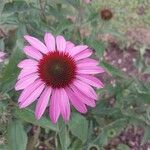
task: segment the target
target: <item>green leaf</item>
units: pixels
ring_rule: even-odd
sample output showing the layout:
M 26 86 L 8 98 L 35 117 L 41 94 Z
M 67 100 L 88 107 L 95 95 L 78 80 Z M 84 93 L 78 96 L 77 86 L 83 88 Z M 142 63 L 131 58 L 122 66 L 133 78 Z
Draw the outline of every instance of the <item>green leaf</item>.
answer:
M 3 150 L 8 150 L 8 146 L 6 145 L 0 145 L 0 149 Z
M 150 127 L 149 126 L 145 126 L 147 127 L 144 127 L 144 138 L 143 136 L 142 142 L 143 144 L 147 142 L 150 138 Z
M 11 13 L 24 11 L 28 11 L 28 6 L 26 2 L 22 1 L 13 1 L 15 2 L 6 3 L 3 9 L 3 13 Z
M 72 27 L 70 22 L 68 21 L 62 21 L 60 22 L 59 22 L 55 30 L 55 34 L 57 34 L 55 35 L 63 33 L 65 30 L 70 28 L 71 27 Z
M 106 145 L 110 137 L 110 134 L 113 130 L 113 136 L 119 134 L 122 129 L 128 124 L 128 119 L 126 118 L 120 118 L 122 119 L 118 119 L 111 123 L 107 125 L 103 128 L 102 128 L 100 133 L 97 138 L 93 141 L 95 145 L 96 144 L 99 145 L 101 147 L 104 145 Z
M 93 38 L 88 38 L 87 40 L 86 38 L 86 43 L 95 50 L 96 50 L 97 54 L 101 57 L 102 57 L 105 50 L 104 44 L 102 42 L 91 39 Z
M 123 144 L 119 144 L 117 148 L 117 150 L 130 150 L 130 149 L 127 145 Z
M 36 120 L 34 114 L 34 112 L 30 109 L 20 109 L 16 108 L 15 112 L 15 116 L 20 119 L 22 119 L 24 121 L 31 123 L 35 125 L 41 126 L 41 127 L 49 129 L 54 131 L 58 131 L 58 127 L 56 125 L 52 124 L 50 120 L 44 117 L 43 116 L 40 120 Z
M 8 24 L 9 25 L 13 25 L 17 26 L 18 24 L 18 20 L 17 15 L 15 15 L 12 13 L 5 13 L 7 14 L 0 15 L 0 25 Z M 13 38 L 12 40 L 14 40 Z M 7 46 L 8 46 L 8 45 L 7 44 Z
M 63 0 L 65 3 L 65 1 L 71 5 L 76 9 L 78 10 L 80 6 L 80 0 Z
M 144 74 L 150 74 L 150 65 L 147 65 L 143 73 Z
M 8 141 L 9 149 L 12 150 L 26 150 L 27 140 L 27 136 L 22 124 L 20 121 L 13 121 L 9 124 L 8 129 Z
M 0 42 L 0 49 L 3 50 L 4 50 L 4 39 L 1 39 Z
M 5 1 L 1 1 L 0 10 L 0 16 L 2 12 L 5 4 L 7 2 Z
M 111 75 L 115 77 L 119 77 L 123 78 L 126 76 L 122 73 L 124 72 L 122 72 L 118 69 L 109 64 L 104 61 L 101 62 L 101 66 L 103 66 Z
M 107 103 L 105 102 L 106 100 L 101 99 L 101 100 L 97 105 L 94 110 L 93 108 L 91 111 L 92 114 L 97 116 L 100 117 L 105 117 L 106 115 L 109 116 L 119 118 L 123 117 L 122 116 L 122 114 L 120 108 L 113 107 L 115 108 L 111 107 L 109 107 L 111 108 L 107 107 Z
M 73 116 L 72 117 L 68 125 L 69 125 L 69 129 L 73 135 L 77 137 L 84 143 L 86 141 L 88 133 L 88 121 L 85 119 L 86 118 L 76 113 L 75 113 L 71 115 Z
M 0 87 L 3 92 L 7 92 L 14 88 L 14 86 L 16 79 L 19 69 L 18 70 L 17 65 L 19 62 L 23 57 L 23 54 L 17 47 L 13 52 L 10 58 L 9 62 L 4 71 L 2 74 L 2 78 L 0 80 Z
M 68 150 L 68 148 L 70 144 L 69 132 L 68 131 L 66 125 L 62 119 L 60 119 L 58 125 L 59 123 L 59 133 L 58 134 L 60 141 L 61 146 L 61 150 Z
M 68 150 L 83 150 L 82 141 L 78 139 L 76 139 L 73 144 L 71 149 Z
M 141 93 L 137 94 L 137 100 L 144 103 L 150 104 L 150 93 Z

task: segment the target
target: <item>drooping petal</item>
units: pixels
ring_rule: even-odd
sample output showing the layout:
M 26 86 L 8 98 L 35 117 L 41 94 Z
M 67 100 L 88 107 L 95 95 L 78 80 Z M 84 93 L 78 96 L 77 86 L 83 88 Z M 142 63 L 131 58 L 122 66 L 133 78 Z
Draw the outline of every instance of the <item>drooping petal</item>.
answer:
M 96 104 L 94 100 L 94 99 L 88 97 L 84 94 L 78 89 L 73 85 L 71 86 L 70 86 L 74 92 L 75 94 L 73 95 L 77 95 L 76 96 L 80 101 L 89 106 L 94 107 L 96 106 Z
M 66 44 L 66 50 L 65 51 L 69 53 L 70 50 L 75 46 L 74 43 L 70 42 L 72 41 L 67 41 Z
M 97 100 L 95 99 L 97 99 L 97 95 L 93 88 L 89 85 L 79 80 L 75 80 L 73 83 L 73 85 L 75 85 L 78 90 L 79 90 L 89 97 L 89 98 Z
M 79 53 L 87 49 L 89 47 L 86 45 L 79 45 L 77 46 L 76 46 L 71 49 L 70 48 L 69 54 L 72 56 L 74 56 Z
M 31 59 L 24 59 L 26 60 L 22 60 L 17 66 L 20 68 L 32 68 L 33 66 L 37 66 L 38 64 L 39 63 L 35 60 Z
M 46 87 L 40 97 L 37 103 L 35 111 L 35 115 L 37 119 L 40 119 L 44 112 L 47 106 L 50 99 L 51 91 L 52 90 L 51 87 Z
M 34 37 L 27 35 L 25 35 L 24 38 L 35 48 L 41 52 L 45 54 L 49 52 L 47 48 L 41 41 Z
M 85 50 L 74 56 L 74 59 L 77 61 L 88 57 L 92 55 L 92 50 L 88 49 Z
M 37 60 L 40 60 L 42 57 L 42 55 L 38 50 L 31 46 L 25 46 L 24 49 L 23 49 L 26 55 L 33 58 Z
M 86 83 L 91 85 L 92 86 L 99 88 L 103 88 L 104 86 L 102 82 L 97 78 L 93 76 L 89 75 L 86 75 L 80 74 L 76 76 L 77 78 Z
M 56 42 L 58 52 L 59 51 L 63 51 L 61 52 L 65 51 L 66 47 L 66 41 L 63 36 L 60 35 L 56 37 Z
M 36 80 L 35 82 L 31 84 L 25 89 L 23 91 L 20 96 L 18 100 L 19 103 L 25 100 L 36 88 L 43 84 L 44 83 L 39 80 Z
M 37 67 L 31 67 L 33 68 L 28 68 L 22 69 L 19 75 L 18 74 L 18 79 L 20 79 L 24 77 L 33 73 L 36 73 L 37 71 Z
M 56 50 L 55 43 L 55 37 L 50 33 L 45 33 L 44 40 L 47 47 L 49 51 L 55 51 Z
M 58 89 L 53 89 L 52 92 L 52 94 L 50 102 L 50 107 L 49 114 L 51 119 L 53 123 L 56 123 L 59 117 L 60 113 L 60 112 L 59 97 L 57 96 L 59 96 L 57 90 Z
M 59 97 L 59 101 L 60 109 L 62 116 L 65 121 L 68 121 L 70 117 L 70 105 L 68 97 L 66 91 L 64 89 L 60 89 L 58 90 L 57 90 Z
M 86 105 L 77 98 L 74 93 L 70 88 L 65 88 L 65 89 L 70 101 L 71 101 L 72 104 L 76 109 L 77 110 L 81 113 L 86 113 L 87 111 Z
M 82 74 L 96 74 L 105 72 L 103 68 L 98 66 L 90 66 L 88 67 L 78 67 L 77 72 L 77 73 Z
M 34 73 L 36 74 L 31 74 L 22 78 L 18 81 L 17 82 L 15 86 L 15 90 L 20 90 L 24 89 L 30 85 L 32 83 L 39 77 L 38 74 Z
M 45 86 L 43 83 L 42 85 L 38 86 L 27 98 L 20 102 L 19 106 L 21 107 L 19 108 L 24 108 L 31 104 L 32 103 L 36 100 L 37 100 L 38 96 L 39 97 Z

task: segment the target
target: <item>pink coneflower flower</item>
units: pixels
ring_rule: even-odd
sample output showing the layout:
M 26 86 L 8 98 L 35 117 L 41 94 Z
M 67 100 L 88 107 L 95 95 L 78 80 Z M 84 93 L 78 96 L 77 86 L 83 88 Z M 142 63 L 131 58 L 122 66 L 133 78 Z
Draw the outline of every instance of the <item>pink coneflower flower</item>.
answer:
M 0 52 L 0 63 L 3 62 L 6 54 L 4 52 Z
M 98 98 L 96 93 L 93 87 L 99 88 L 103 88 L 103 83 L 92 75 L 104 72 L 103 68 L 96 66 L 100 63 L 95 60 L 88 57 L 92 54 L 92 50 L 89 49 L 87 45 L 80 45 L 76 46 L 71 42 L 65 40 L 63 36 L 57 36 L 56 38 L 50 33 L 45 33 L 44 40 L 45 44 L 40 41 L 32 36 L 26 35 L 24 37 L 29 44 L 24 47 L 24 52 L 29 58 L 22 61 L 17 66 L 22 69 L 18 77 L 18 81 L 15 87 L 16 90 L 23 90 L 18 100 L 20 108 L 24 108 L 26 107 L 36 100 L 37 100 L 35 111 L 35 118 L 40 119 L 44 112 L 47 106 L 49 106 L 49 114 L 51 119 L 53 123 L 56 123 L 61 113 L 64 120 L 68 121 L 70 117 L 70 103 L 81 113 L 87 113 L 87 106 L 95 107 L 95 102 Z

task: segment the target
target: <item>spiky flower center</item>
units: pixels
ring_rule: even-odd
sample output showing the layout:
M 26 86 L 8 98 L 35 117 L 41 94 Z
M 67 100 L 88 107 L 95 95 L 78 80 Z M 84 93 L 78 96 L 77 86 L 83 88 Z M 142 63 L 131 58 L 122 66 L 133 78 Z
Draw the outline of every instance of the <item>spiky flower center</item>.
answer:
M 63 88 L 67 86 L 72 82 L 75 77 L 76 71 L 76 65 L 74 59 L 67 53 L 55 51 L 53 52 L 49 52 L 48 54 L 44 55 L 42 59 L 40 61 L 38 66 L 38 70 L 40 78 L 45 82 L 47 86 L 50 86 L 54 88 Z

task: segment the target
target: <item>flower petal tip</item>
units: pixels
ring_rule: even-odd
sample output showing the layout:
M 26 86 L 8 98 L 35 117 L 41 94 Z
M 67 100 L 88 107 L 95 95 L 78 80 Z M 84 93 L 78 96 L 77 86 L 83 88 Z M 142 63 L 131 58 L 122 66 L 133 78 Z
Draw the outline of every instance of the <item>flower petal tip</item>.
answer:
M 55 120 L 51 119 L 52 123 L 55 125 L 57 122 L 57 120 Z
M 24 108 L 21 102 L 19 103 L 19 107 L 20 109 Z
M 28 35 L 24 35 L 24 39 L 26 40 L 31 36 Z
M 42 117 L 35 114 L 35 116 L 36 120 L 40 120 L 41 118 Z

